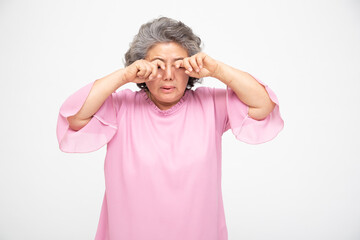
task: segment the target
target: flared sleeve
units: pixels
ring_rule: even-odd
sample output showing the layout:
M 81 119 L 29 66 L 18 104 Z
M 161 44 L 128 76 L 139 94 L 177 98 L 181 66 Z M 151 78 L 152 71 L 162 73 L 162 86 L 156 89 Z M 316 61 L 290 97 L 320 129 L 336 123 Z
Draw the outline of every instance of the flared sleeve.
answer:
M 238 98 L 236 94 L 232 89 L 227 86 L 226 91 L 226 103 L 227 117 L 225 131 L 231 128 L 232 132 L 238 140 L 250 144 L 260 144 L 271 140 L 276 137 L 279 132 L 283 129 L 284 122 L 281 116 L 279 106 L 279 102 L 276 95 L 272 89 L 267 85 L 255 77 L 253 76 L 258 82 L 264 86 L 268 94 L 271 99 L 276 105 L 272 112 L 264 119 L 258 120 L 251 118 L 248 114 L 249 110 L 249 106 L 244 103 Z
M 69 123 L 67 117 L 75 115 L 81 108 L 90 92 L 91 89 L 95 81 L 83 87 L 67 98 L 60 108 L 57 124 L 57 137 L 60 150 L 64 152 L 73 153 L 83 153 L 95 151 L 99 149 L 109 142 L 115 134 L 117 130 L 117 111 L 118 106 L 116 106 L 118 97 L 116 92 L 112 93 L 93 116 L 91 120 L 84 127 L 77 131 L 72 130 L 69 126 Z

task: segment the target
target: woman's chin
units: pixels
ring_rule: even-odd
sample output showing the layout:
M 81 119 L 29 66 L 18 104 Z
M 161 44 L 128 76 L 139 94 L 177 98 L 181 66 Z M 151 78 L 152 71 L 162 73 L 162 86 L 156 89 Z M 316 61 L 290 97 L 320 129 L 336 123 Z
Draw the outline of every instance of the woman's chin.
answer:
M 156 96 L 158 100 L 166 102 L 172 102 L 176 100 L 179 96 L 179 94 L 177 90 L 173 88 L 174 89 L 165 90 L 167 89 L 160 89 L 158 92 L 157 96 Z
M 160 96 L 157 96 L 155 102 L 162 105 L 162 106 L 166 106 L 166 108 L 169 108 L 176 104 L 180 99 L 181 97 L 174 94 L 169 94 L 169 93 L 167 94 L 160 94 Z
M 159 99 L 159 100 L 162 104 L 166 105 L 170 105 L 175 103 L 179 100 L 178 99 L 173 97 L 174 96 L 164 96 Z

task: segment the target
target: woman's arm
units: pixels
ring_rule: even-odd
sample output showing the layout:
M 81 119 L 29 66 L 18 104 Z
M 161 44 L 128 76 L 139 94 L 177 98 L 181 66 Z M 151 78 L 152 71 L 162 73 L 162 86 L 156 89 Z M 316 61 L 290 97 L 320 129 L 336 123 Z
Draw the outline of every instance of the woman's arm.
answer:
M 69 122 L 69 127 L 75 131 L 79 130 L 87 124 L 98 110 L 107 98 L 117 89 L 123 85 L 127 82 L 124 77 L 124 69 L 120 69 L 106 76 L 95 81 L 87 98 L 79 112 L 74 115 L 67 118 Z
M 151 81 L 161 78 L 161 73 L 158 74 L 158 67 L 165 68 L 165 64 L 158 60 L 153 62 L 146 61 L 141 59 L 136 61 L 130 65 L 123 69 L 120 69 L 102 78 L 95 81 L 87 98 L 79 112 L 74 115 L 67 118 L 69 122 L 69 127 L 75 131 L 79 130 L 87 124 L 109 96 L 120 87 L 129 82 L 139 83 Z
M 271 113 L 274 108 L 276 104 L 272 102 L 264 86 L 262 85 L 248 73 L 234 68 L 221 62 L 217 61 L 218 62 L 218 66 L 213 76 L 218 79 L 224 83 L 234 91 L 240 100 L 249 106 L 249 116 L 254 119 L 261 120 L 267 117 L 269 113 Z
M 269 113 L 273 110 L 276 104 L 272 101 L 264 87 L 248 73 L 241 71 L 214 59 L 202 52 L 201 52 L 182 60 L 181 66 L 186 68 L 186 72 L 190 77 L 201 78 L 210 76 L 216 78 L 224 83 L 234 91 L 240 100 L 249 106 L 249 116 L 254 119 L 261 120 L 267 117 Z

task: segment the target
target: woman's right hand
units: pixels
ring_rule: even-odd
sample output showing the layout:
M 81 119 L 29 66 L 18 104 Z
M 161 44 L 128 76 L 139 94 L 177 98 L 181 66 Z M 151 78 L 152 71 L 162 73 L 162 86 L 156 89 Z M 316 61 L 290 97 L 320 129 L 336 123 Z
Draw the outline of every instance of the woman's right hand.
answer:
M 127 82 L 141 83 L 158 79 L 162 77 L 161 73 L 157 70 L 160 68 L 164 70 L 165 66 L 164 62 L 163 62 L 159 60 L 155 60 L 151 62 L 148 61 L 143 59 L 141 59 L 134 62 L 130 65 L 125 68 L 124 77 Z

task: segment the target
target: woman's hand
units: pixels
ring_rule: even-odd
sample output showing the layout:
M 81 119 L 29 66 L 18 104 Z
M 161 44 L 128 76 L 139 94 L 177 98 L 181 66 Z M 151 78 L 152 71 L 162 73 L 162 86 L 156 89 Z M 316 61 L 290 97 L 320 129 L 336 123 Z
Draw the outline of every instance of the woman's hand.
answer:
M 190 77 L 199 78 L 208 77 L 208 76 L 212 77 L 216 76 L 218 68 L 218 62 L 203 52 L 200 52 L 190 57 L 184 58 L 181 62 L 181 63 L 180 67 L 184 67 L 186 69 L 185 73 L 189 75 Z
M 124 77 L 125 81 L 128 82 L 141 83 L 150 81 L 158 79 L 162 77 L 161 73 L 157 71 L 159 68 L 164 69 L 165 69 L 165 65 L 162 61 L 158 60 L 157 60 L 150 62 L 146 60 L 142 59 L 140 59 L 125 68 Z

